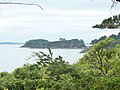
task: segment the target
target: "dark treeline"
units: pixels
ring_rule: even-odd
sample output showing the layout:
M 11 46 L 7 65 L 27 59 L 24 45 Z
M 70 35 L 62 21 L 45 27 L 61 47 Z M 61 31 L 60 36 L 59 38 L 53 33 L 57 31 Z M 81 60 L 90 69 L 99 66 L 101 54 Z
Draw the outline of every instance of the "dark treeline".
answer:
M 115 41 L 111 46 L 111 47 L 115 47 L 116 44 L 120 44 L 120 33 L 118 33 L 118 35 L 113 34 L 109 36 L 109 38 L 113 38 Z M 98 39 L 96 39 L 92 40 L 90 44 L 94 45 L 95 44 L 96 44 L 101 41 L 106 39 L 107 37 L 108 36 L 103 36 Z
M 112 29 L 116 29 L 120 27 L 120 14 L 116 15 L 112 16 L 114 17 L 110 17 L 108 18 L 103 20 L 101 24 L 97 24 L 92 27 L 94 28 L 106 29 L 104 28 Z

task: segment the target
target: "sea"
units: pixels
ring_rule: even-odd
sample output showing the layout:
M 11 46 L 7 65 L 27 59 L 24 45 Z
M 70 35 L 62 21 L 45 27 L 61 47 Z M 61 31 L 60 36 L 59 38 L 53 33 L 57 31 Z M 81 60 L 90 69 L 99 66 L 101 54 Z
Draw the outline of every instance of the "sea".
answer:
M 35 57 L 30 59 L 28 58 L 32 56 L 34 52 L 39 52 L 41 51 L 48 54 L 49 53 L 48 49 L 35 49 L 25 48 L 21 48 L 22 44 L 8 45 L 8 44 L 6 45 L 0 44 L 0 72 L 12 72 L 17 68 L 22 67 L 24 64 L 31 63 L 31 64 L 36 63 L 35 61 Z M 78 53 L 82 50 L 80 49 L 54 49 L 50 50 L 53 52 L 53 58 L 60 56 L 62 56 L 65 61 L 70 63 L 71 64 L 78 62 L 81 57 L 83 57 L 84 54 L 80 53 Z

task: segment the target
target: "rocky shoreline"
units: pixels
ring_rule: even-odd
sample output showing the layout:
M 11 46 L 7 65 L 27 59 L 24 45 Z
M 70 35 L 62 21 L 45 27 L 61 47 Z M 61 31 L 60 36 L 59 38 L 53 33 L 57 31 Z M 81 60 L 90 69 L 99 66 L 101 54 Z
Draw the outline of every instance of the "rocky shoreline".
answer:
M 83 50 L 78 53 L 86 53 L 93 47 L 91 46 L 87 46 L 81 49 Z

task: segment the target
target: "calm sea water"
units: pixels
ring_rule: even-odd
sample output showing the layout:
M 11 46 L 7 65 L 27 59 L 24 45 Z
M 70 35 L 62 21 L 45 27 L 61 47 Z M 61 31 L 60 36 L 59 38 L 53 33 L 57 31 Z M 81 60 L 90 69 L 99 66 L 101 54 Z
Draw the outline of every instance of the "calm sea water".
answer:
M 20 48 L 21 45 L 0 45 L 0 72 L 4 71 L 11 72 L 15 69 L 22 66 L 27 63 L 34 63 L 34 59 L 27 60 L 32 54 L 32 52 L 35 52 L 42 51 L 46 53 L 48 53 L 48 49 L 34 49 L 24 48 Z M 53 57 L 56 57 L 60 55 L 61 56 L 65 59 L 64 60 L 68 61 L 70 63 L 74 63 L 78 61 L 80 57 L 81 58 L 84 55 L 79 53 L 81 50 L 79 49 L 52 49 L 53 55 Z

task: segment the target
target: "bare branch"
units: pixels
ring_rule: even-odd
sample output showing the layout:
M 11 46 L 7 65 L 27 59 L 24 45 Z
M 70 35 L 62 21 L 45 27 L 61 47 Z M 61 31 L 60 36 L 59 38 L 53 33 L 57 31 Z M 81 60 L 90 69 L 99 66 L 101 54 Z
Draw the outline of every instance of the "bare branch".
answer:
M 33 3 L 20 3 L 8 2 L 0 2 L 0 4 L 11 4 L 24 5 L 32 5 L 37 6 L 44 11 L 44 10 L 39 4 Z
M 111 5 L 110 12 L 112 15 L 112 9 L 116 4 L 117 6 L 117 1 L 115 0 L 110 0 L 114 3 Z

